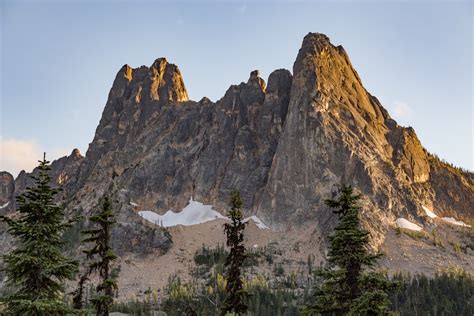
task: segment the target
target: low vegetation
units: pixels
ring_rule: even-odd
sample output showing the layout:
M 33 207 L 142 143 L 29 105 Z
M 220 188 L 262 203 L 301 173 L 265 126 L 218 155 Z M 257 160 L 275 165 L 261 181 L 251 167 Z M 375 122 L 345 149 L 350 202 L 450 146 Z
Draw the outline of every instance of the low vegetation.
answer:
M 421 231 L 416 231 L 404 228 L 397 227 L 395 230 L 397 235 L 401 235 L 402 233 L 411 238 L 418 241 L 423 239 L 427 237 L 425 233 Z
M 441 238 L 439 234 L 438 234 L 436 229 L 433 229 L 431 233 L 432 233 L 433 245 L 437 247 L 444 248 L 445 248 Z
M 452 246 L 453 250 L 458 257 L 460 257 L 462 252 L 462 250 L 461 245 L 457 242 L 450 241 L 449 244 Z
M 422 275 L 407 275 L 397 274 L 391 279 L 398 284 L 398 290 L 390 293 L 389 297 L 391 310 L 393 315 L 407 316 L 418 315 L 474 315 L 474 280 L 472 276 L 462 271 L 455 272 L 443 272 L 430 277 Z M 174 278 L 167 286 L 164 294 L 168 296 L 161 305 L 155 304 L 160 299 L 155 299 L 140 301 L 134 300 L 124 303 L 116 303 L 111 310 L 132 315 L 149 315 L 154 308 L 165 311 L 169 315 L 185 315 L 185 306 L 192 305 L 197 311 L 197 315 L 214 315 L 218 309 L 216 306 L 223 297 L 223 277 L 221 276 L 217 282 L 214 278 L 212 287 L 201 287 L 189 288 L 193 282 L 184 285 L 178 278 Z M 249 315 L 275 316 L 296 316 L 303 315 L 300 306 L 313 303 L 313 299 L 308 289 L 289 289 L 282 284 L 274 285 L 260 278 L 253 281 L 244 283 L 249 294 L 247 301 Z

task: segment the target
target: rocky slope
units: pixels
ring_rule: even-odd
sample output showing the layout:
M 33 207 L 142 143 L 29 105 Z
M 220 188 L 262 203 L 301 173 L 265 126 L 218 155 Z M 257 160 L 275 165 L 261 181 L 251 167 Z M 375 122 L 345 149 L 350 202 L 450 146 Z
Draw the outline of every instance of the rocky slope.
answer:
M 116 247 L 120 253 L 148 253 L 152 251 L 166 252 L 171 246 L 171 237 L 160 229 L 154 229 L 140 219 L 136 211 L 146 209 L 161 213 L 170 209 L 181 210 L 191 196 L 224 212 L 230 190 L 235 189 L 241 191 L 246 215 L 256 214 L 274 229 L 295 232 L 310 222 L 315 224 L 314 238 L 320 241 L 334 226 L 334 218 L 321 201 L 335 192 L 341 183 L 352 184 L 365 195 L 363 219 L 373 236 L 372 245 L 377 248 L 382 245 L 387 232 L 392 229 L 396 218 L 401 217 L 429 226 L 434 222 L 423 212 L 422 205 L 431 208 L 440 216 L 450 216 L 466 221 L 473 219 L 474 192 L 473 175 L 449 166 L 427 152 L 422 146 L 413 129 L 400 126 L 392 119 L 377 99 L 366 91 L 342 46 L 334 46 L 324 34 L 309 33 L 304 40 L 291 72 L 283 69 L 272 72 L 266 84 L 257 71 L 251 71 L 248 81 L 230 87 L 222 98 L 214 103 L 206 97 L 197 102 L 189 100 L 179 68 L 163 58 L 158 59 L 149 67 L 132 68 L 126 64 L 120 69 L 114 81 L 101 119 L 85 157 L 76 152 L 52 163 L 52 175 L 54 184 L 65 188 L 60 197 L 69 214 L 89 214 L 104 193 L 111 192 L 117 204 L 119 224 L 115 233 Z M 13 201 L 11 178 L 2 173 L 0 184 L 0 202 Z M 15 194 L 21 193 L 29 182 L 23 171 L 14 182 Z

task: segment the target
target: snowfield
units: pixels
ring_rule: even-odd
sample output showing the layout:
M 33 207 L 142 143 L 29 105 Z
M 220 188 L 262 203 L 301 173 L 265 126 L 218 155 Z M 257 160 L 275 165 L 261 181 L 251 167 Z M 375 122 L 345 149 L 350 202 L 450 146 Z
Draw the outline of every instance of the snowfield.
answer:
M 469 225 L 461 221 L 459 221 L 452 217 L 442 217 L 440 219 L 448 223 L 459 226 L 467 227 L 471 227 L 471 225 Z M 422 207 L 426 213 L 427 216 L 431 218 L 437 218 L 438 216 L 432 211 L 428 208 L 424 206 L 422 206 Z
M 459 221 L 451 217 L 442 217 L 441 219 L 444 221 L 454 225 L 466 227 L 471 227 L 471 225 L 469 225 L 461 221 Z
M 258 228 L 263 229 L 269 229 L 269 227 L 264 224 L 257 216 L 253 215 L 243 220 L 243 222 L 248 222 L 249 220 L 253 220 Z
M 212 205 L 205 205 L 202 203 L 195 201 L 191 198 L 187 206 L 180 212 L 175 212 L 171 210 L 167 211 L 164 215 L 160 215 L 152 211 L 146 210 L 138 212 L 140 216 L 151 223 L 165 227 L 170 227 L 178 225 L 190 226 L 199 224 L 218 219 L 227 219 L 227 217 L 212 209 Z M 259 229 L 269 229 L 257 216 L 253 215 L 243 220 L 245 223 L 252 219 Z
M 431 218 L 435 218 L 438 217 L 435 213 L 426 207 L 424 206 L 422 206 L 422 207 L 426 213 L 427 216 Z
M 398 218 L 396 221 L 396 223 L 397 227 L 405 229 L 417 231 L 421 231 L 422 229 L 422 227 L 403 218 Z
M 174 212 L 171 210 L 167 211 L 164 215 L 160 215 L 154 212 L 150 211 L 140 211 L 139 215 L 145 219 L 155 224 L 165 227 L 169 227 L 179 225 L 190 226 L 225 217 L 218 212 L 212 209 L 212 205 L 205 205 L 199 202 L 195 201 L 191 198 L 188 205 L 180 212 Z

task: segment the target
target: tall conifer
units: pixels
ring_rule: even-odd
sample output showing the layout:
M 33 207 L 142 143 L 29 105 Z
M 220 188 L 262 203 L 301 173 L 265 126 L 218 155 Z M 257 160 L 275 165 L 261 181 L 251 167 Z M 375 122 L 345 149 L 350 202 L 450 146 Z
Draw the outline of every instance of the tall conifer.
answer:
M 64 281 L 72 279 L 77 271 L 78 262 L 63 255 L 61 249 L 64 243 L 61 237 L 70 224 L 64 220 L 64 210 L 53 201 L 59 190 L 50 186 L 51 179 L 48 173 L 51 169 L 44 155 L 38 166 L 39 174 L 31 177 L 36 185 L 27 188 L 26 192 L 17 197 L 18 209 L 18 216 L 6 217 L 2 215 L 1 220 L 8 224 L 8 231 L 15 239 L 16 243 L 14 248 L 10 252 L 3 256 L 7 278 L 7 285 L 13 290 L 12 294 L 6 296 L 1 299 L 6 305 L 6 314 L 17 315 L 64 315 L 67 311 L 67 307 L 63 301 L 64 289 Z
M 327 266 L 318 270 L 315 274 L 321 281 L 314 294 L 314 303 L 305 307 L 302 311 L 307 315 L 383 315 L 388 313 L 389 301 L 387 292 L 395 288 L 393 284 L 387 280 L 383 274 L 374 271 L 366 272 L 366 268 L 372 267 L 381 255 L 377 254 L 371 254 L 368 249 L 369 237 L 369 232 L 361 228 L 359 217 L 360 207 L 358 203 L 362 195 L 354 194 L 352 186 L 343 186 L 339 195 L 336 199 L 329 199 L 324 202 L 333 209 L 333 213 L 339 215 L 339 222 L 333 235 L 329 237 L 330 242 L 328 255 Z
M 92 244 L 91 248 L 84 251 L 87 259 L 92 261 L 89 265 L 89 273 L 98 272 L 100 278 L 100 282 L 96 287 L 96 296 L 91 299 L 92 303 L 95 307 L 97 316 L 105 316 L 109 315 L 109 309 L 113 302 L 113 294 L 117 287 L 116 279 L 111 276 L 111 263 L 117 258 L 113 252 L 110 243 L 112 226 L 115 222 L 110 197 L 106 196 L 103 199 L 100 211 L 95 215 L 90 218 L 90 222 L 97 227 L 84 231 L 86 237 L 83 242 Z
M 243 233 L 246 223 L 243 222 L 243 216 L 241 211 L 242 203 L 239 192 L 233 191 L 230 197 L 230 207 L 231 209 L 228 214 L 230 223 L 224 224 L 224 229 L 227 239 L 227 246 L 230 247 L 230 252 L 225 262 L 226 292 L 226 297 L 221 311 L 221 315 L 225 315 L 228 313 L 234 313 L 238 315 L 246 314 L 248 308 L 244 301 L 246 294 L 243 288 L 243 284 L 241 276 L 242 272 L 241 269 L 246 256 L 245 251 L 245 247 L 243 243 Z

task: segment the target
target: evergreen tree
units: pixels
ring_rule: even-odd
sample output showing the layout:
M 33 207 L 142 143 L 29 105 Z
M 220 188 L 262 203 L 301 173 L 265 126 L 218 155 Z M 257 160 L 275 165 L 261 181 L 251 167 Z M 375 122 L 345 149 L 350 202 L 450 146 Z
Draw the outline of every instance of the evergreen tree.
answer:
M 315 274 L 321 283 L 315 290 L 313 304 L 304 307 L 303 312 L 307 315 L 383 315 L 388 313 L 389 300 L 387 292 L 395 288 L 394 284 L 389 282 L 383 274 L 375 272 L 364 272 L 365 267 L 370 269 L 381 255 L 373 255 L 368 250 L 369 232 L 361 228 L 359 218 L 360 206 L 358 205 L 361 195 L 354 194 L 351 186 L 343 186 L 339 195 L 336 199 L 329 199 L 324 202 L 329 206 L 334 209 L 334 213 L 339 215 L 340 222 L 335 229 L 335 233 L 328 238 L 330 242 L 328 255 L 327 266 L 318 270 Z
M 34 187 L 28 187 L 24 193 L 17 197 L 18 209 L 18 218 L 10 218 L 4 216 L 0 219 L 8 225 L 8 231 L 16 240 L 16 247 L 3 257 L 7 279 L 7 285 L 13 289 L 13 293 L 1 298 L 6 307 L 5 313 L 13 315 L 64 315 L 68 309 L 63 301 L 64 287 L 64 281 L 73 279 L 78 267 L 78 262 L 65 256 L 60 252 L 63 245 L 62 236 L 66 229 L 71 226 L 69 222 L 65 222 L 63 209 L 53 201 L 59 190 L 51 187 L 51 179 L 48 173 L 51 169 L 44 155 L 38 166 L 39 174 L 31 177 L 35 183 Z
M 246 294 L 243 288 L 243 283 L 241 277 L 241 269 L 246 256 L 245 251 L 245 247 L 243 243 L 243 233 L 246 223 L 243 222 L 243 216 L 241 211 L 242 203 L 239 192 L 233 191 L 230 197 L 230 209 L 228 216 L 231 223 L 224 224 L 224 230 L 227 238 L 226 245 L 231 248 L 225 263 L 226 291 L 226 296 L 221 311 L 221 315 L 225 315 L 228 313 L 234 313 L 238 315 L 246 314 L 247 310 L 247 306 L 244 301 Z
M 105 316 L 109 315 L 109 309 L 113 302 L 113 294 L 117 287 L 116 279 L 111 276 L 111 264 L 116 258 L 110 245 L 111 233 L 112 226 L 115 222 L 110 197 L 106 196 L 103 199 L 100 211 L 89 219 L 91 223 L 96 225 L 95 228 L 84 231 L 86 237 L 83 242 L 92 244 L 91 248 L 84 251 L 87 259 L 93 261 L 89 265 L 89 273 L 98 272 L 100 277 L 100 282 L 95 289 L 97 294 L 91 301 L 96 310 L 96 315 L 101 316 Z

